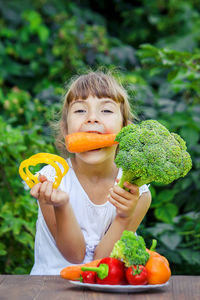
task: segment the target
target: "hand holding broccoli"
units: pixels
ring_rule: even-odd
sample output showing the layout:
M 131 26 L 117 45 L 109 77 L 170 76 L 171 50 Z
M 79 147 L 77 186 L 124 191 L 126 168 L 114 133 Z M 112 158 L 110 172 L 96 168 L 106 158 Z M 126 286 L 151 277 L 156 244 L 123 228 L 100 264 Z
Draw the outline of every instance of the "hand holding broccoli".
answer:
M 125 182 L 124 185 L 129 191 L 127 191 L 123 189 L 117 185 L 110 189 L 110 194 L 108 195 L 108 199 L 116 208 L 117 215 L 121 218 L 127 218 L 131 217 L 134 211 L 139 199 L 139 188 L 135 185 Z

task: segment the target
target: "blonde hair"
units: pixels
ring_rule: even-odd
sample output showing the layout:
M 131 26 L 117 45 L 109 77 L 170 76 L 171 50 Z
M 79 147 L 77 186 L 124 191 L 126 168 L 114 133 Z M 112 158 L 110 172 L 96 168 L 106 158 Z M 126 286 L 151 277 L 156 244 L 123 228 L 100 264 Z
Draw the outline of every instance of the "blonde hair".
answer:
M 82 75 L 73 76 L 70 81 L 66 87 L 66 92 L 64 96 L 63 106 L 62 107 L 60 120 L 58 121 L 56 125 L 54 123 L 54 129 L 57 129 L 56 146 L 61 152 L 65 157 L 66 149 L 64 144 L 63 131 L 63 125 L 67 132 L 67 118 L 68 108 L 71 102 L 80 99 L 86 99 L 90 96 L 95 96 L 99 98 L 109 98 L 115 101 L 120 104 L 121 111 L 123 119 L 123 126 L 125 126 L 132 122 L 135 118 L 131 110 L 128 98 L 128 94 L 120 82 L 119 79 L 115 79 L 116 73 L 114 78 L 114 76 L 111 71 L 87 71 L 89 72 Z

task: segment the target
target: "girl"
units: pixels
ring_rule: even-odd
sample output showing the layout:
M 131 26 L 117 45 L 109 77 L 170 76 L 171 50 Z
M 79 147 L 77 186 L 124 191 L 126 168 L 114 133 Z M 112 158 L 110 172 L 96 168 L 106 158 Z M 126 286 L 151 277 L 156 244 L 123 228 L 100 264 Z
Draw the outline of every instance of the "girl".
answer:
M 126 228 L 135 232 L 146 214 L 151 202 L 151 196 L 147 186 L 138 187 L 128 182 L 124 184 L 128 191 L 119 187 L 116 183 L 122 175 L 122 171 L 117 169 L 114 160 L 116 153 L 117 145 L 114 146 L 76 154 L 67 161 L 70 167 L 68 172 L 62 180 L 59 189 L 52 189 L 55 173 L 54 167 L 46 166 L 39 172 L 47 178 L 45 182 L 36 184 L 31 191 L 31 195 L 38 199 L 39 207 L 35 245 L 35 261 L 31 275 L 53 275 L 60 274 L 61 269 L 71 264 L 84 263 L 92 260 L 109 256 L 115 243 Z M 132 120 L 127 94 L 123 87 L 116 81 L 112 75 L 101 72 L 91 72 L 85 75 L 81 75 L 74 80 L 65 96 L 61 119 L 59 123 L 60 135 L 62 139 L 68 134 L 81 131 L 86 132 L 96 132 L 100 134 L 111 133 L 117 133 Z

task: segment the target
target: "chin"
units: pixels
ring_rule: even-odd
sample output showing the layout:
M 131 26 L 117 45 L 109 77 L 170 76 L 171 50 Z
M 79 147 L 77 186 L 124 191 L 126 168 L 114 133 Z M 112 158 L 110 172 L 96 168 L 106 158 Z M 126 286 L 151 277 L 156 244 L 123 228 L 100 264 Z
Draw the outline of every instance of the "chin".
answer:
M 107 158 L 108 160 L 108 151 L 104 148 L 101 149 L 93 150 L 82 153 L 79 154 L 79 158 L 81 158 L 81 160 L 88 164 L 98 164 L 105 161 Z

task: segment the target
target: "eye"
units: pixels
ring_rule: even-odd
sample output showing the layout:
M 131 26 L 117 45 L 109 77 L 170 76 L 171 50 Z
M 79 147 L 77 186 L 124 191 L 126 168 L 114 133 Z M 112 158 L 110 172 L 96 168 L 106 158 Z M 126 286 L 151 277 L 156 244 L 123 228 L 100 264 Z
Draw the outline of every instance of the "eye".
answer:
M 79 110 L 75 110 L 74 113 L 83 113 L 87 111 L 83 109 L 77 109 Z
M 103 113 L 113 113 L 113 111 L 106 109 L 102 110 Z

